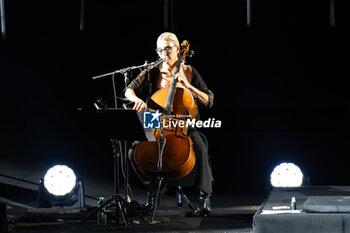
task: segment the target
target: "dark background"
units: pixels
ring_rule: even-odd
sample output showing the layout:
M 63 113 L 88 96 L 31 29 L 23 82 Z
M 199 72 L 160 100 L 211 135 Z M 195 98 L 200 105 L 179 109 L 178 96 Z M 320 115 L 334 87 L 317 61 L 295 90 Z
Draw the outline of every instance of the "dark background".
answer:
M 0 40 L 1 117 L 0 150 L 1 161 L 33 164 L 44 169 L 57 162 L 70 164 L 78 173 L 110 178 L 113 172 L 111 148 L 109 137 L 94 120 L 93 103 L 98 97 L 109 98 L 113 95 L 112 82 L 110 77 L 92 81 L 92 77 L 132 65 L 142 65 L 145 60 L 153 61 L 158 58 L 154 51 L 158 35 L 164 31 L 174 31 L 180 40 L 188 40 L 196 54 L 187 61 L 197 68 L 215 96 L 214 108 L 201 112 L 202 119 L 213 117 L 222 121 L 222 129 L 202 129 L 209 141 L 209 150 L 216 182 L 215 191 L 239 192 L 244 191 L 258 192 L 267 190 L 269 186 L 269 176 L 274 166 L 283 161 L 293 162 L 300 166 L 311 185 L 348 185 L 349 128 L 348 63 L 349 40 L 345 35 L 345 24 L 342 18 L 343 3 L 336 2 L 336 26 L 329 26 L 329 1 L 252 1 L 252 26 L 246 26 L 246 1 L 170 1 L 168 28 L 164 23 L 164 1 L 132 1 L 86 0 L 84 31 L 79 31 L 79 1 L 34 1 L 12 0 L 5 1 L 7 34 L 5 39 Z M 118 93 L 124 84 L 122 76 L 116 75 Z M 135 178 L 134 185 L 139 185 Z

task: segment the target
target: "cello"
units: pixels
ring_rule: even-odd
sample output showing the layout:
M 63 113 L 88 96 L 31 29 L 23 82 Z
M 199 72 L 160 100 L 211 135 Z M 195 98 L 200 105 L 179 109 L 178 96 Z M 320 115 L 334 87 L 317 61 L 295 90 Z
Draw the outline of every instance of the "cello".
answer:
M 150 99 L 148 105 L 151 111 L 158 111 L 162 112 L 161 117 L 161 125 L 160 129 L 153 129 L 153 133 L 157 140 L 154 142 L 140 141 L 136 148 L 133 159 L 138 170 L 145 176 L 150 179 L 156 179 L 175 180 L 179 179 L 187 175 L 194 167 L 196 159 L 192 140 L 188 133 L 188 129 L 186 126 L 186 120 L 194 119 L 197 115 L 197 105 L 193 96 L 185 87 L 176 87 L 177 81 L 176 76 L 189 51 L 189 43 L 185 40 L 181 45 L 181 49 L 178 56 L 178 60 L 172 80 L 169 88 L 161 89 L 154 93 Z

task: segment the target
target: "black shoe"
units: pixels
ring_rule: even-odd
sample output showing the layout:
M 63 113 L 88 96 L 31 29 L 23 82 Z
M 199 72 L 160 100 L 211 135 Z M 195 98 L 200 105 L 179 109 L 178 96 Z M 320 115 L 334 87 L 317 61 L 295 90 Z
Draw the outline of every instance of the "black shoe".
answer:
M 202 191 L 200 191 L 200 196 L 199 200 L 200 204 L 199 209 L 198 207 L 194 210 L 193 211 L 186 214 L 186 216 L 191 217 L 205 217 L 211 215 L 212 211 L 209 195 L 209 194 Z
M 147 199 L 145 203 L 142 207 L 143 209 L 152 210 L 154 209 L 155 203 L 156 194 L 153 192 L 147 191 Z
M 209 196 L 209 194 L 202 191 L 200 191 L 200 211 L 203 217 L 204 216 L 208 216 L 210 215 L 212 211 L 211 204 Z
M 194 210 L 186 214 L 187 217 L 206 217 L 211 215 L 212 209 L 210 205 L 210 200 L 208 199 L 204 199 L 200 200 L 200 205 L 199 209 L 198 207 Z
M 200 201 L 200 209 L 202 216 L 207 216 L 211 215 L 212 211 L 211 205 L 209 197 L 201 200 Z

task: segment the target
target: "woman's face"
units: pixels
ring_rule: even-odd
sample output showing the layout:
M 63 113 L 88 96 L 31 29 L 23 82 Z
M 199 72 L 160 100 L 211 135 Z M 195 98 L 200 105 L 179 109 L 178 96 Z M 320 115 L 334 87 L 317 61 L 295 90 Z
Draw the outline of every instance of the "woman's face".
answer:
M 169 41 L 162 40 L 157 43 L 157 52 L 160 57 L 167 57 L 167 61 L 168 63 L 172 63 L 177 62 L 179 49 L 170 41 Z

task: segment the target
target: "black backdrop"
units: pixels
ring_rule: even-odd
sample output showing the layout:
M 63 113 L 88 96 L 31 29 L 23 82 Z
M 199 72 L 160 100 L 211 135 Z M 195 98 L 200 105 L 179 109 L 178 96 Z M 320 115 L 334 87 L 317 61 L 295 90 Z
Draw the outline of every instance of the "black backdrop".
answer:
M 45 169 L 50 165 L 58 162 L 67 163 L 83 174 L 94 176 L 112 177 L 112 155 L 108 136 L 97 130 L 91 114 L 83 112 L 92 108 L 92 103 L 99 97 L 108 98 L 113 95 L 111 77 L 92 81 L 91 77 L 129 66 L 143 64 L 145 60 L 152 61 L 157 59 L 154 49 L 157 36 L 164 31 L 174 31 L 181 41 L 187 39 L 196 53 L 188 62 L 198 69 L 215 96 L 215 105 L 211 110 L 201 112 L 202 119 L 213 117 L 222 121 L 222 129 L 202 129 L 207 136 L 217 191 L 265 191 L 269 184 L 269 175 L 275 165 L 286 160 L 298 164 L 313 185 L 350 185 L 347 178 L 348 136 L 349 122 L 348 118 L 349 100 L 346 83 L 348 42 L 345 36 L 345 24 L 341 17 L 341 3 L 336 4 L 337 21 L 334 27 L 329 26 L 329 1 L 252 1 L 252 27 L 247 27 L 245 1 L 171 1 L 173 15 L 168 28 L 164 28 L 164 1 L 134 1 L 86 0 L 84 31 L 79 31 L 79 1 L 34 1 L 14 0 L 6 1 L 6 15 L 7 37 L 0 41 L 1 115 L 1 161 L 23 161 Z M 122 76 L 116 76 L 118 92 L 124 84 Z

